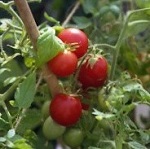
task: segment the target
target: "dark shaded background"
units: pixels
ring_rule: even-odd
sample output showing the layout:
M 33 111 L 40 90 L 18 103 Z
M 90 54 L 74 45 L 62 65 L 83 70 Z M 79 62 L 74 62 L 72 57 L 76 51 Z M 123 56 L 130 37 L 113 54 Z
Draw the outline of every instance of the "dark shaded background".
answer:
M 63 21 L 66 17 L 69 12 L 75 3 L 77 1 L 73 0 L 41 0 L 40 4 L 39 2 L 33 2 L 29 4 L 33 14 L 36 22 L 37 24 L 38 25 L 42 23 L 45 19 L 43 15 L 44 15 L 44 11 L 45 12 L 49 13 L 47 14 L 53 17 L 61 22 L 63 22 Z M 0 12 L 0 18 L 7 18 L 11 17 L 6 11 L 1 9 Z M 9 0 L 3 0 L 3 2 L 7 2 L 11 0 Z

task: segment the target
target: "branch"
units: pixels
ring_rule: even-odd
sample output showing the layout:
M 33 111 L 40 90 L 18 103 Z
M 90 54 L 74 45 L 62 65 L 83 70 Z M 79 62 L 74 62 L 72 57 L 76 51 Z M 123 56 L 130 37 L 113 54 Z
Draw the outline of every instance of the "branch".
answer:
M 32 13 L 26 0 L 14 0 L 15 2 L 15 4 L 17 8 L 21 18 L 25 26 L 27 32 L 34 48 L 36 50 L 37 50 L 36 47 L 37 40 L 39 36 L 39 32 L 35 21 L 33 17 Z M 45 79 L 48 85 L 51 92 L 52 96 L 54 96 L 58 93 L 63 91 L 62 90 L 59 84 L 57 77 L 47 69 L 47 65 L 43 66 L 45 67 L 42 67 L 43 78 Z
M 74 14 L 79 7 L 80 5 L 80 1 L 77 1 L 71 12 L 69 14 L 65 20 L 62 24 L 62 26 L 66 26 L 67 23 L 68 25 L 68 23 L 71 19 Z

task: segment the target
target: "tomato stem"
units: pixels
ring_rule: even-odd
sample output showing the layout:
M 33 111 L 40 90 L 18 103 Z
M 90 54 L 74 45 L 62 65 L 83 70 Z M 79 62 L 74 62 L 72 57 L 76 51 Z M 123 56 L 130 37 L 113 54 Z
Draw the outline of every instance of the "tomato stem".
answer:
M 21 18 L 25 26 L 27 32 L 29 36 L 32 43 L 34 49 L 37 50 L 36 43 L 37 45 L 37 40 L 39 36 L 39 32 L 35 21 L 34 19 L 31 11 L 27 1 L 25 0 L 14 0 L 18 10 Z M 51 92 L 52 96 L 54 96 L 58 93 L 62 92 L 62 90 L 59 84 L 57 77 L 51 72 L 47 69 L 47 65 L 46 64 L 41 68 L 44 75 L 44 77 L 43 77 L 46 81 L 48 85 Z
M 11 128 L 13 128 L 12 117 L 4 101 L 1 101 L 0 103 L 4 110 L 6 114 Z
M 123 24 L 123 26 L 120 34 L 116 44 L 114 48 L 115 49 L 113 55 L 112 68 L 111 66 L 110 80 L 113 80 L 114 78 L 114 76 L 116 68 L 118 58 L 120 50 L 120 49 L 122 42 L 125 38 L 124 38 L 126 30 L 127 29 L 129 20 L 132 15 L 136 13 L 143 12 L 149 10 L 150 10 L 150 8 L 143 8 L 145 9 L 141 9 L 130 11 L 127 15 Z
M 9 3 L 5 3 L 1 1 L 0 2 L 0 8 L 2 8 L 12 15 L 15 19 L 16 17 L 16 19 L 21 26 L 23 26 L 23 23 L 19 16 L 17 14 L 12 8 L 12 5 L 15 3 L 13 1 L 7 2 Z
M 74 14 L 79 7 L 80 6 L 80 2 L 81 1 L 77 0 L 77 2 L 76 2 L 74 7 L 71 12 L 70 12 L 68 16 L 62 24 L 63 27 L 66 26 L 66 25 L 71 19 Z

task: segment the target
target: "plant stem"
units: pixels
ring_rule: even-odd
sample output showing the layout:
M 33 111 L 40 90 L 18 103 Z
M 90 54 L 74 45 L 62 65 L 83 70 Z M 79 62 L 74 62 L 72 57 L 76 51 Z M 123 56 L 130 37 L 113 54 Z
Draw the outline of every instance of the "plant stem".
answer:
M 113 55 L 112 68 L 111 66 L 110 80 L 113 80 L 114 78 L 114 76 L 116 68 L 118 58 L 120 50 L 121 45 L 124 38 L 125 34 L 128 24 L 130 18 L 133 14 L 143 12 L 149 10 L 150 10 L 150 8 L 143 8 L 145 9 L 141 9 L 130 11 L 126 17 L 124 23 L 120 34 L 116 44 L 114 48 L 115 50 Z
M 11 96 L 18 85 L 21 79 L 18 80 L 14 83 L 13 84 L 5 93 L 1 94 L 0 95 L 0 102 L 3 102 Z
M 114 78 L 114 76 L 116 68 L 118 58 L 120 50 L 120 49 L 122 42 L 123 38 L 124 40 L 124 36 L 128 23 L 128 22 L 130 15 L 128 15 L 125 20 L 123 26 L 123 27 L 120 34 L 116 44 L 115 46 L 115 50 L 114 51 L 112 64 L 110 76 L 110 80 L 113 80 Z
M 14 0 L 18 10 L 21 18 L 25 26 L 27 32 L 34 48 L 36 50 L 37 50 L 36 43 L 37 45 L 37 40 L 39 36 L 39 32 L 37 26 L 30 9 L 28 4 L 26 0 Z M 53 97 L 54 96 L 58 93 L 63 91 L 62 90 L 62 89 L 60 85 L 59 84 L 57 77 L 51 72 L 47 69 L 47 65 L 45 65 L 40 69 L 42 69 L 43 75 L 43 77 L 47 83 Z
M 77 1 L 71 12 L 69 14 L 65 20 L 62 24 L 62 26 L 66 26 L 66 25 L 71 19 L 74 14 L 79 7 L 80 5 L 80 1 L 78 0 Z
M 19 16 L 17 14 L 12 8 L 13 1 L 12 3 L 12 1 L 7 3 L 1 2 L 0 0 L 0 7 L 7 11 L 9 13 L 15 18 L 16 18 L 16 19 L 21 26 L 23 26 L 23 23 Z
M 93 46 L 98 47 L 103 47 L 108 48 L 114 50 L 115 50 L 115 46 L 114 46 L 107 44 L 96 44 Z
M 33 17 L 32 13 L 26 0 L 14 0 L 19 13 L 22 20 L 25 26 L 27 32 L 34 48 L 35 50 L 36 48 L 36 44 L 39 34 L 39 32 L 35 21 Z
M 16 122 L 16 123 L 14 127 L 14 128 L 16 131 L 21 121 L 24 116 L 24 115 L 27 110 L 28 109 L 22 109 L 21 113 L 19 117 Z
M 12 117 L 4 101 L 1 101 L 0 103 L 5 111 L 6 114 L 8 118 L 9 123 L 11 128 L 13 128 Z

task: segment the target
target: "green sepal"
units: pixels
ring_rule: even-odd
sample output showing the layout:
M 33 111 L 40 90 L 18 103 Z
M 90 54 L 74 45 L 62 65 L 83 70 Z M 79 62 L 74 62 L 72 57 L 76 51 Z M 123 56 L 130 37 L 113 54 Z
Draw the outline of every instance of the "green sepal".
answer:
M 41 30 L 41 33 L 38 39 L 37 44 L 37 54 L 36 63 L 37 67 L 43 66 L 42 65 L 50 60 L 55 57 L 58 53 L 63 51 L 65 47 L 65 44 L 55 35 L 55 31 L 52 27 L 46 26 L 45 28 Z

